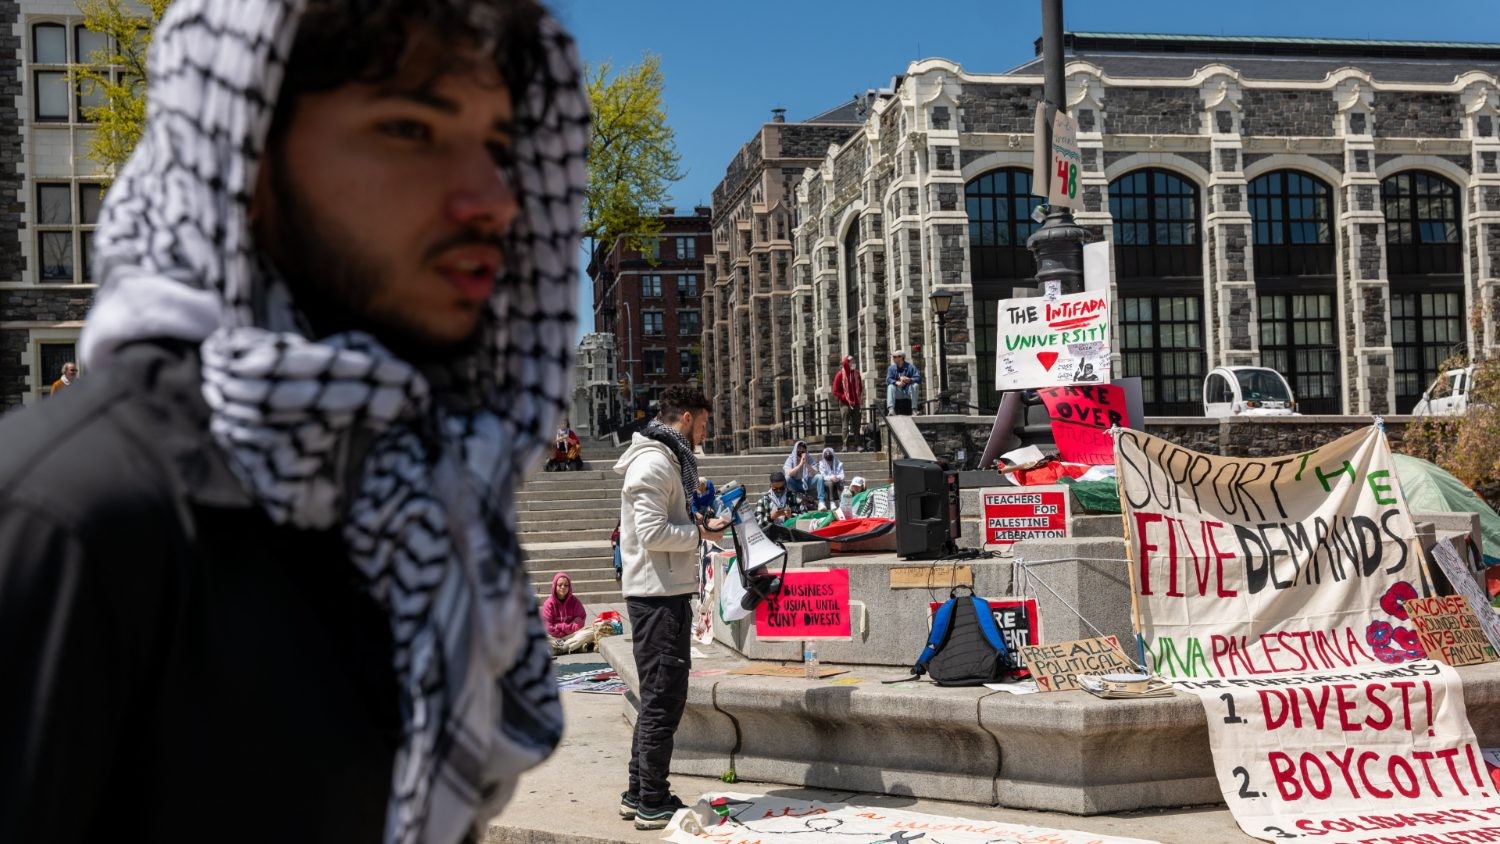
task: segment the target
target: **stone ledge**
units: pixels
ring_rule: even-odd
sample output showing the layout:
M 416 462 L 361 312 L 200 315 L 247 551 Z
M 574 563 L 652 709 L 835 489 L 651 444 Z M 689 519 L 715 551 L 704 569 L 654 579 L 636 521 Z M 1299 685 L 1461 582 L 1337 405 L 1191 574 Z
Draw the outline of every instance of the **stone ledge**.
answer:
M 878 681 L 903 677 L 903 670 L 854 666 L 849 673 L 823 681 L 719 674 L 693 677 L 674 755 L 673 773 L 716 777 L 732 768 L 746 779 L 1064 812 L 1084 815 L 1222 802 L 1209 751 L 1206 716 L 1200 703 L 1188 695 L 1140 701 L 1106 701 L 1078 692 L 1015 696 L 982 688 L 943 688 L 926 683 L 892 687 Z M 1481 746 L 1500 744 L 1500 663 L 1456 669 L 1464 681 L 1468 715 Z M 604 639 L 601 652 L 631 687 L 624 700 L 626 718 L 635 720 L 638 681 L 627 637 Z M 719 657 L 697 663 L 694 670 L 732 669 L 749 662 L 715 648 Z M 837 685 L 840 679 L 859 679 L 857 684 Z

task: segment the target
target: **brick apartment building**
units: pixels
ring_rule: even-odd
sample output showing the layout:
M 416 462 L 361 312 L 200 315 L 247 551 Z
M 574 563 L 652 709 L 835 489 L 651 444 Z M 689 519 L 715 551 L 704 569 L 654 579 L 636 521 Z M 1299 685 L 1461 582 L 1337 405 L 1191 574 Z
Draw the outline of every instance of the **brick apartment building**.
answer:
M 711 245 L 709 208 L 696 207 L 691 214 L 678 215 L 673 207 L 660 209 L 663 226 L 653 254 L 648 255 L 627 249 L 622 237 L 605 252 L 601 247 L 587 269 L 592 282 L 595 332 L 615 335 L 615 360 L 619 361 L 616 377 L 625 381 L 618 421 L 629 421 L 636 411 L 645 411 L 669 384 L 700 384 L 701 376 L 702 302 L 704 257 Z

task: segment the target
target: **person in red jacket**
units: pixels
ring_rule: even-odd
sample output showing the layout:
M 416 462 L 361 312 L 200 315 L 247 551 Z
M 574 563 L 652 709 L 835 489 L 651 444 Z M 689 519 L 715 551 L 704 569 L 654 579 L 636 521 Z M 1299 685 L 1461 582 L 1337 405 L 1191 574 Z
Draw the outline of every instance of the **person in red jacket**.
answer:
M 851 451 L 851 440 L 857 447 L 860 443 L 860 417 L 864 399 L 862 378 L 853 357 L 844 356 L 840 367 L 833 380 L 832 391 L 839 404 L 843 422 L 843 436 L 842 451 Z
M 554 654 L 568 653 L 581 649 L 592 640 L 592 629 L 586 625 L 587 614 L 582 602 L 572 593 L 570 576 L 564 572 L 558 572 L 553 576 L 551 593 L 541 606 L 541 617 L 548 636 L 551 640 Z

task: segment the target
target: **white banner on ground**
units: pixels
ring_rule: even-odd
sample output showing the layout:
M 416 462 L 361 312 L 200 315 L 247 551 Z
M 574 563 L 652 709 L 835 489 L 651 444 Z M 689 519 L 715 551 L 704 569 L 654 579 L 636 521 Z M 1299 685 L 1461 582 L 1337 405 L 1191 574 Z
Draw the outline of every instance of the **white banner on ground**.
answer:
M 1115 440 L 1122 508 L 1125 514 L 1142 650 L 1153 669 L 1165 676 L 1182 679 L 1331 670 L 1379 662 L 1396 663 L 1425 656 L 1401 602 L 1418 594 L 1422 557 L 1382 430 L 1372 426 L 1310 451 L 1282 457 L 1247 459 L 1204 455 L 1141 432 L 1123 429 Z
M 945 844 L 1154 844 L 1145 840 L 1095 833 L 948 817 L 900 810 L 728 792 L 713 792 L 702 796 L 694 806 L 678 811 L 664 832 L 664 840 L 681 844 L 711 841 L 720 844 L 856 844 L 860 842 L 941 842 Z
M 1321 842 L 1391 843 L 1500 841 L 1500 806 L 1466 715 L 1461 681 L 1450 666 L 1422 659 L 1399 666 L 1377 666 L 1334 673 L 1281 675 L 1273 678 L 1221 678 L 1177 682 L 1177 688 L 1198 694 L 1206 712 L 1217 779 L 1227 805 L 1245 833 L 1265 840 L 1309 839 Z

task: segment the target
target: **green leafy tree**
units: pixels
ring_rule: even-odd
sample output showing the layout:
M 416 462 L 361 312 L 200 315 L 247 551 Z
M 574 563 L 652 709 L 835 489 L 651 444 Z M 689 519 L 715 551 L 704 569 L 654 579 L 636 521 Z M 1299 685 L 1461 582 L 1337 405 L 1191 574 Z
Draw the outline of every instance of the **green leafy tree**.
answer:
M 113 175 L 130 156 L 141 135 L 146 113 L 147 54 L 155 29 L 171 0 L 77 0 L 87 29 L 107 36 L 107 47 L 88 56 L 78 56 L 80 64 L 73 69 L 73 82 L 81 97 L 94 103 L 81 109 L 83 118 L 95 125 L 88 146 L 88 154 L 104 168 L 106 176 Z
M 599 245 L 607 248 L 623 235 L 628 248 L 648 254 L 663 227 L 654 210 L 668 199 L 668 187 L 683 177 L 673 130 L 669 127 L 662 97 L 664 81 L 658 56 L 647 53 L 639 63 L 616 73 L 609 61 L 585 68 L 587 87 L 595 115 L 589 152 L 589 178 L 585 198 L 584 236 L 588 239 L 591 256 Z

